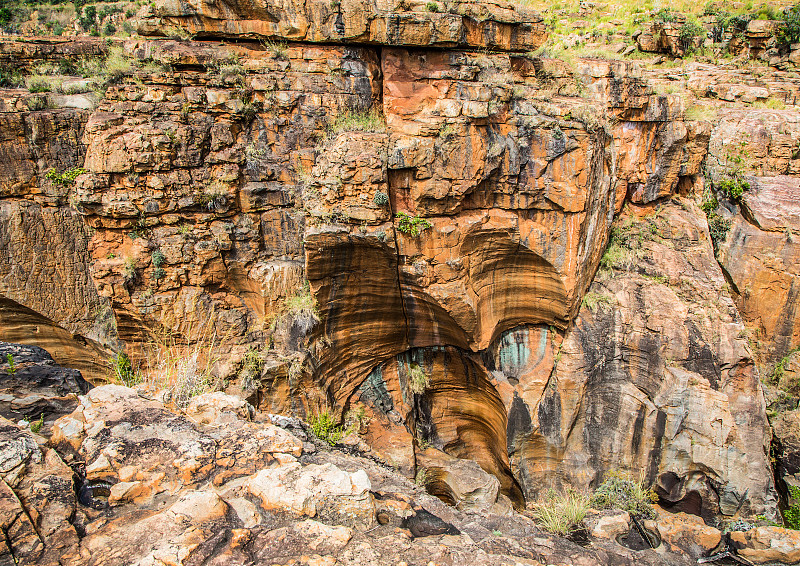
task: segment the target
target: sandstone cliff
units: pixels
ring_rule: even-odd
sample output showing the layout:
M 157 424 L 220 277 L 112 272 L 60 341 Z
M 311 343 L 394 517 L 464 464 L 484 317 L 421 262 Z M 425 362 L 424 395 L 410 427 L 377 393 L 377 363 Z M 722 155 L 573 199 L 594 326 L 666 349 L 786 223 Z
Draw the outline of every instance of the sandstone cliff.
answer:
M 140 31 L 161 38 L 125 40 L 121 50 L 136 63 L 107 88 L 97 108 L 13 112 L 27 99 L 16 91 L 7 94 L 2 151 L 14 165 L 0 185 L 1 292 L 69 330 L 113 347 L 118 336 L 134 357 L 147 358 L 147 343 L 166 330 L 190 344 L 206 343 L 219 378 L 261 410 L 312 416 L 327 408 L 338 417 L 360 408 L 371 419 L 362 432 L 374 455 L 412 477 L 423 468 L 444 479 L 431 489 L 447 501 L 459 500 L 452 458 L 471 459 L 498 481 L 500 498 L 520 508 L 550 487 L 596 487 L 610 470 L 634 471 L 656 485 L 663 504 L 708 518 L 778 517 L 769 454 L 770 433 L 759 378 L 799 344 L 794 273 L 797 111 L 742 110 L 737 106 L 762 92 L 797 93 L 795 81 L 777 74 L 768 86 L 748 86 L 746 75 L 699 67 L 678 81 L 686 94 L 659 95 L 652 86 L 674 79 L 631 62 L 579 59 L 572 64 L 526 54 L 546 39 L 540 16 L 502 4 L 456 4 L 441 14 L 415 4 L 305 2 L 261 6 L 161 3 L 142 9 Z M 691 97 L 718 99 L 720 123 L 686 118 Z M 730 177 L 750 183 L 744 196 L 726 198 L 714 184 Z M 48 181 L 46 171 L 84 168 L 69 186 Z M 177 28 L 195 35 L 195 40 L 162 39 Z M 748 329 L 761 329 L 755 352 L 746 341 Z M 253 373 L 244 366 L 251 351 L 262 361 Z

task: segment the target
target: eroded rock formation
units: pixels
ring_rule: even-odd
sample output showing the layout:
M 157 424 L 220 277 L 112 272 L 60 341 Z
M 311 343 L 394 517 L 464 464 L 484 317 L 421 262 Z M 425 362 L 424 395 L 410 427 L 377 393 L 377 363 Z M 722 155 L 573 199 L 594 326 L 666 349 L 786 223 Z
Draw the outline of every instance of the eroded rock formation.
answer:
M 141 30 L 156 37 L 187 29 L 197 40 L 128 40 L 124 54 L 143 64 L 108 89 L 96 110 L 33 111 L 6 116 L 4 151 L 18 164 L 1 186 L 0 237 L 8 241 L 2 292 L 73 331 L 112 345 L 116 331 L 134 355 L 148 339 L 166 330 L 191 342 L 209 341 L 219 375 L 262 410 L 309 416 L 330 408 L 337 418 L 360 407 L 369 418 L 362 431 L 375 456 L 413 476 L 423 468 L 431 472 L 431 490 L 447 501 L 496 499 L 520 508 L 547 487 L 595 487 L 610 469 L 642 472 L 667 505 L 706 517 L 777 516 L 768 453 L 770 433 L 745 324 L 777 337 L 763 346 L 772 363 L 797 346 L 793 256 L 796 112 L 724 110 L 720 125 L 686 118 L 685 98 L 655 93 L 636 63 L 587 59 L 574 64 L 522 54 L 545 39 L 540 17 L 504 4 L 458 4 L 442 14 L 422 6 L 315 2 L 255 5 L 162 2 L 142 9 Z M 715 213 L 734 223 L 726 238 L 709 233 L 706 215 L 689 196 L 701 201 L 706 182 L 727 176 L 743 149 L 752 153 L 750 192 L 738 202 L 723 200 Z M 760 86 L 698 66 L 686 89 L 745 103 L 775 92 L 795 96 L 799 86 L 789 78 Z M 498 483 L 473 470 L 470 487 L 453 480 L 452 458 L 472 459 Z M 47 182 L 47 169 L 86 168 L 70 189 Z M 35 296 L 42 274 L 78 283 Z M 259 350 L 261 375 L 238 375 L 247 352 Z M 45 248 L 59 242 L 45 259 L 25 248 L 30 233 Z M 97 330 L 106 304 L 113 312 L 116 328 Z M 74 271 L 51 276 L 52 261 Z M 5 106 L 16 109 L 24 100 L 16 93 Z M 27 134 L 42 130 L 48 142 Z

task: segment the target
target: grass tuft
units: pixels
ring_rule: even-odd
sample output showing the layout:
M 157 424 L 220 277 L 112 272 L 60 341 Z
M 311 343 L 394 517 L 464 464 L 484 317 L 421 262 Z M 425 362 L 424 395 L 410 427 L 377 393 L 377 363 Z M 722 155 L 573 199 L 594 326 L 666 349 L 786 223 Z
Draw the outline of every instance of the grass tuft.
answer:
M 589 500 L 585 495 L 573 490 L 560 493 L 550 490 L 546 496 L 532 506 L 533 515 L 536 522 L 543 530 L 554 534 L 565 536 L 580 528 L 582 522 L 589 508 Z

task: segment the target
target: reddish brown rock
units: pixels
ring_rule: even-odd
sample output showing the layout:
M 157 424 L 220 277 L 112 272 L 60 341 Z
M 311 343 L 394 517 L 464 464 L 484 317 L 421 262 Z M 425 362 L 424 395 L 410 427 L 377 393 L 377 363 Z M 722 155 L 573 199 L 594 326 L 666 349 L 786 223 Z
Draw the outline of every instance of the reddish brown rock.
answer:
M 739 554 L 752 562 L 759 564 L 769 563 L 796 564 L 800 559 L 800 531 L 792 530 L 776 527 L 758 527 L 745 532 L 734 532 L 730 535 L 733 543 L 738 549 Z
M 659 510 L 658 519 L 648 522 L 648 526 L 657 532 L 663 544 L 672 551 L 685 553 L 692 557 L 697 558 L 707 556 L 717 549 L 722 539 L 722 533 L 716 528 L 706 525 L 700 517 L 683 513 L 670 513 Z
M 477 4 L 459 1 L 433 10 L 420 1 L 395 5 L 385 0 L 372 0 L 366 3 L 359 3 L 348 0 L 334 4 L 320 0 L 306 0 L 283 4 L 246 5 L 233 2 L 220 3 L 212 6 L 198 2 L 181 4 L 172 0 L 162 0 L 140 12 L 139 34 L 148 35 L 168 35 L 177 28 L 198 37 L 261 38 L 320 43 L 365 43 L 427 47 L 479 47 L 523 51 L 535 49 L 546 40 L 545 27 L 540 16 L 531 10 L 505 2 L 494 0 Z
M 611 469 L 644 470 L 646 482 L 655 482 L 658 495 L 675 509 L 705 516 L 774 513 L 775 496 L 766 455 L 769 438 L 763 397 L 733 301 L 723 292 L 724 278 L 713 256 L 702 213 L 691 201 L 670 202 L 635 219 L 626 215 L 619 221 L 621 230 L 607 256 L 615 270 L 597 279 L 589 290 L 578 318 L 558 349 L 558 362 L 546 388 L 536 379 L 522 400 L 518 421 L 522 430 L 513 434 L 511 462 L 528 493 L 548 485 L 590 486 Z M 729 461 L 727 453 L 735 450 L 740 456 Z

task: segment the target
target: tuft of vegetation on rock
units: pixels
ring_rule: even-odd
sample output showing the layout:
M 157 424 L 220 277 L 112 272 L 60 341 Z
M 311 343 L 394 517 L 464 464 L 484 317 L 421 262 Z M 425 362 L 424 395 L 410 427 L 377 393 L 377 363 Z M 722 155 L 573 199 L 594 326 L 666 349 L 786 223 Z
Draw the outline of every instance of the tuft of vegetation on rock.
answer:
M 800 487 L 794 486 L 788 486 L 789 498 L 797 501 L 788 507 L 783 513 L 784 522 L 786 527 L 795 530 L 800 530 Z
M 574 490 L 568 490 L 562 493 L 550 490 L 545 496 L 532 506 L 532 510 L 535 521 L 545 531 L 562 536 L 565 536 L 581 528 L 581 524 L 589 508 L 589 498 Z
M 429 386 L 429 377 L 419 364 L 413 363 L 409 365 L 408 376 L 408 386 L 410 391 L 415 394 L 422 394 Z
M 334 420 L 329 411 L 325 410 L 317 414 L 309 416 L 309 423 L 316 437 L 332 446 L 336 445 L 346 433 L 345 429 Z
M 426 229 L 432 228 L 432 224 L 427 219 L 423 218 L 418 215 L 412 216 L 404 212 L 398 212 L 395 216 L 398 221 L 397 229 L 402 233 L 417 237 Z
M 62 186 L 67 187 L 74 185 L 75 179 L 80 175 L 89 172 L 85 169 L 80 167 L 74 167 L 59 173 L 54 169 L 49 170 L 46 174 L 45 177 L 53 182 Z
M 600 509 L 618 509 L 626 511 L 634 516 L 642 518 L 654 518 L 656 514 L 651 505 L 659 499 L 652 489 L 645 487 L 643 481 L 635 481 L 626 473 L 612 471 L 607 473 L 604 481 L 596 490 L 590 501 L 591 506 Z
M 128 355 L 123 352 L 120 352 L 109 359 L 109 364 L 112 375 L 118 382 L 128 387 L 133 387 L 143 381 L 142 375 L 135 371 Z
M 329 127 L 329 136 L 333 137 L 339 133 L 359 131 L 364 132 L 383 132 L 387 129 L 384 117 L 379 111 L 373 109 L 366 111 L 351 111 L 338 115 Z

